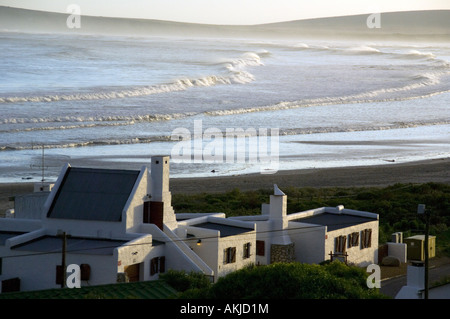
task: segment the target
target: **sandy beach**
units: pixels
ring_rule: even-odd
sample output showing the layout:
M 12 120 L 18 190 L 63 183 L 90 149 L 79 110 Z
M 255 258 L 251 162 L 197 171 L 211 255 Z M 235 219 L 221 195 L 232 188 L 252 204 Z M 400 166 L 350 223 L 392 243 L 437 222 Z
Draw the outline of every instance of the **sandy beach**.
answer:
M 429 182 L 450 183 L 450 158 L 445 158 L 405 163 L 388 163 L 383 165 L 359 167 L 347 167 L 316 169 L 305 169 L 286 171 L 279 171 L 278 173 L 265 175 L 259 174 L 219 177 L 187 178 L 172 178 L 170 188 L 173 194 L 182 193 L 189 194 L 207 192 L 225 192 L 239 187 L 242 191 L 273 188 L 273 184 L 277 184 L 280 188 L 292 186 L 297 187 L 379 187 L 391 185 L 397 183 L 424 183 Z M 0 184 L 0 213 L 2 214 L 14 205 L 10 198 L 16 195 L 32 192 L 34 183 L 20 183 Z

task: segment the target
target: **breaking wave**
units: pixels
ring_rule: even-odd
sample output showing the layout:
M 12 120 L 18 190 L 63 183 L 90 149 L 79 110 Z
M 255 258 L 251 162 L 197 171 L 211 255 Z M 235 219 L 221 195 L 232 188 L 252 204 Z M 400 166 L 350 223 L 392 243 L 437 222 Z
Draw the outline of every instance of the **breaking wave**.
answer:
M 227 60 L 222 62 L 223 66 L 222 75 L 213 75 L 196 78 L 180 78 L 170 83 L 151 86 L 136 87 L 117 91 L 107 91 L 91 93 L 68 94 L 56 95 L 30 96 L 0 97 L 0 103 L 46 102 L 68 101 L 87 100 L 101 100 L 140 97 L 149 95 L 167 93 L 187 90 L 193 87 L 206 87 L 219 85 L 246 84 L 254 81 L 254 76 L 246 70 L 250 66 L 263 66 L 261 57 L 270 55 L 269 51 L 262 51 L 261 53 L 251 52 L 244 53 L 242 56 L 236 59 Z
M 410 49 L 406 51 L 396 52 L 388 52 L 375 47 L 375 45 L 362 45 L 354 47 L 344 47 L 328 46 L 317 44 L 297 43 L 291 44 L 275 43 L 255 42 L 254 45 L 259 46 L 275 47 L 281 49 L 299 51 L 307 51 L 328 52 L 336 54 L 357 55 L 384 55 L 396 58 L 410 60 L 432 60 L 445 61 L 443 60 L 439 60 L 435 54 L 431 52 L 425 52 L 414 49 Z
M 343 50 L 345 51 L 343 52 L 353 54 L 360 55 L 366 55 L 379 54 L 383 54 L 381 51 L 375 48 L 368 46 L 357 46 L 359 47 L 354 47 Z
M 332 105 L 367 103 L 377 103 L 408 100 L 431 97 L 432 96 L 450 92 L 450 90 L 444 90 L 425 93 L 411 94 L 407 96 L 390 96 L 390 94 L 412 91 L 423 88 L 438 85 L 442 76 L 450 75 L 449 71 L 443 72 L 428 73 L 417 75 L 410 78 L 411 82 L 405 86 L 379 89 L 346 96 L 328 97 L 305 99 L 294 101 L 283 101 L 275 104 L 252 107 L 214 110 L 209 111 L 161 114 L 114 115 L 90 116 L 67 116 L 36 118 L 6 118 L 0 120 L 0 124 L 18 125 L 25 124 L 42 124 L 42 126 L 38 126 L 22 128 L 9 128 L 6 132 L 34 131 L 47 130 L 59 130 L 83 128 L 89 128 L 103 126 L 125 126 L 145 122 L 150 122 L 167 121 L 184 118 L 195 115 L 202 114 L 209 116 L 221 116 L 234 115 L 258 112 L 284 110 L 305 107 L 310 107 Z
M 412 128 L 421 126 L 444 125 L 450 124 L 450 120 L 433 120 L 427 121 L 421 120 L 423 121 L 401 122 L 394 122 L 387 125 L 357 126 L 336 126 L 314 127 L 283 129 L 279 131 L 279 136 L 306 135 L 312 134 L 331 133 L 353 132 L 362 131 L 376 131 L 397 129 Z M 95 146 L 131 145 L 132 144 L 147 144 L 157 142 L 174 142 L 172 136 L 154 136 L 150 137 L 138 137 L 118 139 L 102 139 L 56 144 L 38 145 L 41 147 L 55 149 L 73 148 Z M 0 151 L 15 151 L 32 149 L 37 146 L 30 144 L 17 144 L 13 146 L 9 145 L 4 145 L 0 146 Z
M 153 142 L 170 141 L 172 136 L 154 136 L 152 137 L 141 137 L 118 139 L 103 139 L 87 141 L 73 142 L 59 144 L 55 144 L 39 145 L 39 147 L 50 148 L 54 149 L 71 148 L 83 147 L 94 146 L 117 145 L 138 144 L 145 144 Z M 0 151 L 12 151 L 33 149 L 36 145 L 22 144 L 23 145 L 18 144 L 13 146 L 7 145 L 0 146 Z
M 371 103 L 375 103 L 395 101 L 403 101 L 429 97 L 450 92 L 450 90 L 440 91 L 425 94 L 415 95 L 404 97 L 380 97 L 381 95 L 408 91 L 434 85 L 440 83 L 439 77 L 434 74 L 425 74 L 416 77 L 417 82 L 402 87 L 392 88 L 385 88 L 348 96 L 330 97 L 310 99 L 306 99 L 297 101 L 286 101 L 271 105 L 248 108 L 244 108 L 228 110 L 218 110 L 205 112 L 205 114 L 212 116 L 220 116 L 258 112 L 291 109 L 303 107 L 323 106 L 336 104 L 337 105 L 344 104 Z
M 429 59 L 435 59 L 436 57 L 433 53 L 429 52 L 421 52 L 417 50 L 411 50 L 406 53 L 402 55 L 407 58 L 418 59 L 426 58 Z
M 125 116 L 118 115 L 114 116 L 91 116 L 87 117 L 81 116 L 67 116 L 57 117 L 35 118 L 14 118 L 4 119 L 0 121 L 0 124 L 18 124 L 63 123 L 83 123 L 81 124 L 77 124 L 54 126 L 28 128 L 24 130 L 41 130 L 64 129 L 81 128 L 99 126 L 108 126 L 131 125 L 140 122 L 144 122 L 167 121 L 182 118 L 196 114 L 192 112 L 188 112 L 184 113 L 160 114 L 149 114 Z M 87 124 L 85 123 L 93 123 L 94 124 Z M 16 130 L 20 132 L 20 129 Z

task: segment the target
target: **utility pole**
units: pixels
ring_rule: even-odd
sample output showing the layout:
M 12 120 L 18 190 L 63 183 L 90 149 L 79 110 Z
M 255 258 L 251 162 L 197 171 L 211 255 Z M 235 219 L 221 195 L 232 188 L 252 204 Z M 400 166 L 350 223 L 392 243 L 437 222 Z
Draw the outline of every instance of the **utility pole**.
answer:
M 428 271 L 429 269 L 429 224 L 430 216 L 429 211 L 427 211 L 424 204 L 419 204 L 418 207 L 418 214 L 423 214 L 425 219 L 425 240 L 424 247 L 425 253 L 424 251 L 425 263 L 425 273 L 424 284 L 425 288 L 424 295 L 424 299 L 429 299 L 429 277 Z
M 424 299 L 428 299 L 429 295 L 429 267 L 429 221 L 430 217 L 428 211 L 426 211 L 425 214 L 426 223 L 425 226 L 425 295 Z
M 42 184 L 45 180 L 45 158 L 44 151 L 45 147 L 46 146 L 42 145 Z
M 66 256 L 67 244 L 67 240 L 68 234 L 67 236 L 66 232 L 63 232 L 57 235 L 57 236 L 62 238 L 62 277 L 61 288 L 64 288 L 66 283 Z

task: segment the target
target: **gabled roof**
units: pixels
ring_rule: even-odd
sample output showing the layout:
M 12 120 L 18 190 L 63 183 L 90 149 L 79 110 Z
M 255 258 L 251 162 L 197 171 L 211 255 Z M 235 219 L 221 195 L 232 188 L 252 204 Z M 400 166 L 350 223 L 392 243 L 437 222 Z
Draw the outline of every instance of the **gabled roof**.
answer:
M 48 218 L 72 219 L 107 221 L 121 221 L 122 211 L 128 200 L 141 171 L 82 168 L 77 168 L 69 167 L 66 172 L 54 198 L 47 215 Z

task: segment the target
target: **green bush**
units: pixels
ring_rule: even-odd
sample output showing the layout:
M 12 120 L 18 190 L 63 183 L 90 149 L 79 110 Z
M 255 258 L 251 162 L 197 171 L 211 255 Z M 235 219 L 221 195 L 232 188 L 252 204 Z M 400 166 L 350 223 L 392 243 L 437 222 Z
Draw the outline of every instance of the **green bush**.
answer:
M 172 287 L 176 290 L 180 292 L 184 292 L 193 289 L 203 289 L 208 288 L 211 284 L 210 279 L 202 274 L 198 272 L 192 272 L 188 273 L 184 271 L 180 271 L 171 269 L 164 274 L 160 274 L 160 278 L 168 283 Z
M 187 291 L 181 296 L 184 298 L 237 299 L 369 299 L 386 298 L 375 289 L 368 289 L 366 283 L 367 275 L 363 269 L 353 266 L 348 266 L 340 262 L 336 261 L 325 265 L 294 263 L 278 263 L 265 266 L 252 266 L 241 269 L 222 277 L 208 289 Z

